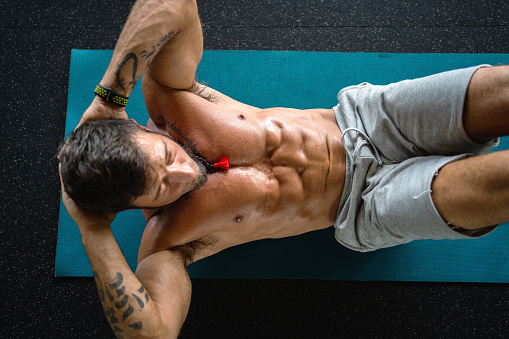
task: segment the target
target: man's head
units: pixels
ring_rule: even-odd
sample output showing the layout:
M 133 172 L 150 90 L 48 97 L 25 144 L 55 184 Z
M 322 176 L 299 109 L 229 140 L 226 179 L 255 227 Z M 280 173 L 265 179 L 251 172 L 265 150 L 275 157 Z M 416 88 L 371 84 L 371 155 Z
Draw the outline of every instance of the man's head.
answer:
M 203 165 L 195 160 L 177 143 L 167 136 L 147 131 L 133 121 L 123 120 L 99 120 L 83 124 L 70 134 L 60 153 L 61 173 L 66 193 L 79 205 L 99 212 L 115 212 L 132 208 L 164 206 L 176 200 L 182 195 L 203 185 L 206 179 L 205 169 Z

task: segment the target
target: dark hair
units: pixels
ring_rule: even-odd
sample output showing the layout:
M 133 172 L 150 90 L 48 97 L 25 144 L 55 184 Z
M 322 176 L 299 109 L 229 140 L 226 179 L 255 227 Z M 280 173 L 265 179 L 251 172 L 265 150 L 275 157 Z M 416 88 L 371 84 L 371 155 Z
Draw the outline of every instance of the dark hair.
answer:
M 60 153 L 61 171 L 62 178 L 66 192 L 78 205 L 98 212 L 117 212 L 134 207 L 132 202 L 145 192 L 149 165 L 145 154 L 136 142 L 135 137 L 136 133 L 143 133 L 143 129 L 133 121 L 125 120 L 99 120 L 85 123 L 70 134 Z

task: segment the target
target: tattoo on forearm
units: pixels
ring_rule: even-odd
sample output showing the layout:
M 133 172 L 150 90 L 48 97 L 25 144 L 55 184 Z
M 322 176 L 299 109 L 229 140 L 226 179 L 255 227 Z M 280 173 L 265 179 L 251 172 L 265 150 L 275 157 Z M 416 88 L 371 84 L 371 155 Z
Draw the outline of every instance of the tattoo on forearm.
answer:
M 148 61 L 146 68 L 147 67 L 151 64 L 152 59 L 171 38 L 177 34 L 180 33 L 181 29 L 179 26 L 166 34 L 156 45 L 152 46 L 152 47 L 151 51 L 143 50 L 140 55 L 143 59 Z
M 129 304 L 127 310 L 125 310 L 122 316 L 122 321 L 124 321 L 134 312 L 134 308 Z
M 116 86 L 124 91 L 124 95 L 128 94 L 127 93 L 127 89 L 132 90 L 136 84 L 139 79 L 138 74 L 138 64 L 139 60 L 137 55 L 132 52 L 126 54 L 122 61 L 117 65 L 117 69 L 115 73 L 116 81 Z M 169 40 L 177 34 L 181 32 L 181 28 L 177 27 L 171 31 L 166 34 L 156 45 L 152 46 L 152 49 L 148 51 L 144 50 L 139 54 L 141 58 L 147 62 L 146 68 L 149 66 L 153 58 Z M 128 82 L 125 77 L 126 72 L 130 72 L 124 69 L 129 61 L 132 61 L 132 71 L 131 78 Z
M 125 307 L 126 303 L 127 305 L 128 300 L 128 296 L 126 295 L 124 295 L 124 296 L 120 302 L 116 303 L 115 302 L 115 307 L 119 309 Z
M 120 63 L 117 67 L 117 71 L 115 72 L 116 78 L 117 86 L 123 89 L 125 94 L 127 93 L 126 86 L 131 86 L 131 90 L 135 86 L 137 82 L 138 58 L 135 53 L 128 53 Z M 126 64 L 129 60 L 133 60 L 132 73 L 132 78 L 127 85 L 125 79 L 122 75 L 122 70 Z
M 144 306 L 144 303 L 137 295 L 133 294 L 132 295 L 135 299 L 140 307 L 141 308 L 145 307 Z
M 99 296 L 101 300 L 105 314 L 117 338 L 123 338 L 122 334 L 126 327 L 136 330 L 141 330 L 143 326 L 142 322 L 127 323 L 128 318 L 136 311 L 136 305 L 138 311 L 142 311 L 150 299 L 148 294 L 142 286 L 132 293 L 126 292 L 126 287 L 123 283 L 124 281 L 122 273 L 117 273 L 113 283 L 103 282 L 98 273 L 95 271 L 93 272 L 98 290 Z
M 137 291 L 141 294 L 144 294 L 142 293 L 146 291 L 145 290 L 143 286 L 141 286 Z M 145 303 L 148 303 L 149 299 L 149 297 L 147 293 L 145 293 Z

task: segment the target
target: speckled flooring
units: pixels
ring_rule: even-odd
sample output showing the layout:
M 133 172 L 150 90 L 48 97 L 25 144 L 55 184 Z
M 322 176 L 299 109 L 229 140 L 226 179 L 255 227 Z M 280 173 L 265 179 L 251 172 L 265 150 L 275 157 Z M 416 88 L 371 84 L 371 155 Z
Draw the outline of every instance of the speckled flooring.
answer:
M 55 154 L 64 133 L 68 72 L 71 49 L 112 49 L 133 1 L 53 1 L 20 0 L 0 3 L 1 127 L 0 152 L 2 180 L 0 187 L 0 257 L 1 269 L 0 338 L 109 338 L 113 336 L 105 319 L 91 278 L 54 278 L 54 264 L 60 192 Z M 181 332 L 184 338 L 365 338 L 509 338 L 509 286 L 500 284 L 357 282 L 294 280 L 235 280 L 195 279 L 193 299 L 188 319 Z M 509 53 L 509 3 L 505 0 L 478 1 L 342 0 L 319 1 L 245 0 L 198 0 L 207 49 L 298 50 L 361 52 Z

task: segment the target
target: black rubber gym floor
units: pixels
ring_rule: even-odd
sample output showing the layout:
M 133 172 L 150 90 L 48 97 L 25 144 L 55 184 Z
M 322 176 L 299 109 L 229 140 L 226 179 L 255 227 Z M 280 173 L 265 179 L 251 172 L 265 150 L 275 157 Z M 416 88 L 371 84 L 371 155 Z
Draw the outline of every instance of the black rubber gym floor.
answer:
M 0 247 L 1 277 L 0 338 L 109 338 L 113 335 L 103 314 L 93 280 L 88 278 L 54 278 L 54 267 L 60 191 L 55 154 L 64 134 L 70 49 L 112 49 L 134 1 L 67 1 L 20 0 L 0 3 L 1 90 L 0 94 L 1 134 L 0 152 L 2 180 L 0 188 Z M 182 331 L 182 338 L 344 338 L 500 338 L 509 336 L 509 285 L 502 284 L 315 281 L 305 280 L 238 280 L 194 279 L 191 309 Z M 294 50 L 313 51 L 427 53 L 509 53 L 509 4 L 506 0 L 472 1 L 429 0 L 425 1 L 395 0 L 258 0 L 198 0 L 206 49 Z

